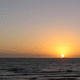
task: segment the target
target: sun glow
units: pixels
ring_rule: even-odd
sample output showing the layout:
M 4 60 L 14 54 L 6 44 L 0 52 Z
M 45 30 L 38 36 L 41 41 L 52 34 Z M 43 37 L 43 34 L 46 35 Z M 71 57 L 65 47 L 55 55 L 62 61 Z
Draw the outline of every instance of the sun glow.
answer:
M 57 44 L 55 48 L 56 52 L 56 54 L 60 57 L 64 57 L 64 54 L 67 58 L 71 50 L 70 46 L 65 43 L 63 44 L 64 43 L 60 44 Z
M 63 58 L 64 56 L 62 53 L 61 57 Z

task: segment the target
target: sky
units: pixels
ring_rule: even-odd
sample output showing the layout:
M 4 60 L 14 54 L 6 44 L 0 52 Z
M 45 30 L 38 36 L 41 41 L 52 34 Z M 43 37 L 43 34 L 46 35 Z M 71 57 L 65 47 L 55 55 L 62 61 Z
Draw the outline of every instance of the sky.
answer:
M 62 54 L 63 55 L 68 58 L 80 58 L 80 0 L 0 0 L 0 57 L 7 57 L 14 58 L 18 57 L 29 58 L 60 58 Z

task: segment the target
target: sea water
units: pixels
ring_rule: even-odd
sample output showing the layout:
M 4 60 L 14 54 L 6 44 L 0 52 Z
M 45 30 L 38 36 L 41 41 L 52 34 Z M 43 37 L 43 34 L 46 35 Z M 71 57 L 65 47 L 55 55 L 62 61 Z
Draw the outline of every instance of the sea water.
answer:
M 0 80 L 80 80 L 80 59 L 78 58 L 0 58 Z

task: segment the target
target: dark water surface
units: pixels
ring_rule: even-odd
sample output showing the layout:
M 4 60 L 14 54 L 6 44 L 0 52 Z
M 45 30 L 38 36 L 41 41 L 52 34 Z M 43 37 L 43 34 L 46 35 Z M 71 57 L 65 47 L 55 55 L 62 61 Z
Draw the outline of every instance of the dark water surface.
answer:
M 51 59 L 47 58 L 0 58 L 0 80 L 80 80 L 80 59 L 78 58 L 74 59 L 76 58 L 69 59 L 71 58 L 64 58 L 60 59 L 58 58 L 54 59 L 56 58 L 49 58 Z

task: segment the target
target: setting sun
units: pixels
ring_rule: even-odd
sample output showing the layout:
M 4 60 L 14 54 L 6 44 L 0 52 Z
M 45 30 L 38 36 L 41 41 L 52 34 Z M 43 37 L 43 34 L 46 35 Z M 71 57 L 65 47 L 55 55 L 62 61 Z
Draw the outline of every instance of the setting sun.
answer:
M 61 55 L 62 59 L 64 56 L 65 55 Z

